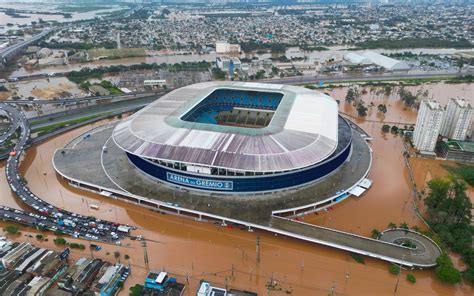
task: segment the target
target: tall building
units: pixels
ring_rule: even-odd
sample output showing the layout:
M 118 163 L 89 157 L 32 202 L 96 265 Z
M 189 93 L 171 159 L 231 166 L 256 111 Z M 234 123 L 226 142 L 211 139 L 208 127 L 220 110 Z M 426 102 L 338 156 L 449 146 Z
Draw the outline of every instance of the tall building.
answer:
M 438 101 L 432 100 L 423 100 L 421 103 L 416 123 L 414 134 L 413 136 L 414 140 L 414 145 L 419 151 L 426 152 L 433 152 L 435 148 L 437 140 L 441 127 L 443 116 L 444 111 Z
M 474 111 L 469 101 L 464 99 L 456 98 L 451 98 L 448 104 L 441 129 L 441 135 L 450 139 L 463 141 L 466 137 L 467 133 L 469 129 Z

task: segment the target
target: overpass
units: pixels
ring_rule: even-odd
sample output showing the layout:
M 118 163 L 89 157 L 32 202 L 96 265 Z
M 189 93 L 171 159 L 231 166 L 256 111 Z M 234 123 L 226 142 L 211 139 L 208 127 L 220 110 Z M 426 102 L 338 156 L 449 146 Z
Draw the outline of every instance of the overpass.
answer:
M 38 41 L 42 38 L 44 37 L 55 30 L 54 28 L 48 28 L 50 29 L 46 29 L 30 38 L 2 49 L 0 51 L 0 68 L 6 66 L 8 62 L 12 60 L 13 57 L 26 47 Z

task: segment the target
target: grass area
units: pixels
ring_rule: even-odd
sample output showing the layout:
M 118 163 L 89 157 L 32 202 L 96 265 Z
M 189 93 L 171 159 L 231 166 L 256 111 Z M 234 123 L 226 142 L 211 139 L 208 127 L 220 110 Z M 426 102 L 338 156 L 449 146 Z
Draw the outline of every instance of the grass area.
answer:
M 88 52 L 91 58 L 96 58 L 102 56 L 106 56 L 111 59 L 115 59 L 131 57 L 141 57 L 145 56 L 145 49 L 143 48 L 123 48 L 121 49 L 98 49 L 88 50 Z
M 474 166 L 467 165 L 463 164 L 457 164 L 457 166 L 453 166 L 442 164 L 441 166 L 443 167 L 451 173 L 456 175 L 460 177 L 467 183 L 472 186 L 474 186 Z
M 64 121 L 62 122 L 56 123 L 38 128 L 34 128 L 32 129 L 32 133 L 38 133 L 38 137 L 39 136 L 52 132 L 53 132 L 58 129 L 63 127 L 80 123 L 96 118 L 112 114 L 112 112 L 108 112 L 104 113 L 101 113 L 87 116 L 71 120 Z

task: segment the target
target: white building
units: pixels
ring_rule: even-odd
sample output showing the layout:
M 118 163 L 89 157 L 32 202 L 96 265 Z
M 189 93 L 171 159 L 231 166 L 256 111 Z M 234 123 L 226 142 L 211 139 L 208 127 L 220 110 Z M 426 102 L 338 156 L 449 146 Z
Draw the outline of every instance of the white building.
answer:
M 231 61 L 229 57 L 221 56 L 223 57 L 217 57 L 216 59 L 216 63 L 218 67 L 219 68 L 225 71 L 228 71 L 230 67 L 230 63 Z
M 421 103 L 416 123 L 413 137 L 414 145 L 419 151 L 424 152 L 434 152 L 438 136 L 440 132 L 441 126 L 443 119 L 444 110 L 438 102 L 434 100 L 423 100 Z
M 474 111 L 469 101 L 464 99 L 456 98 L 451 98 L 449 101 L 442 125 L 441 130 L 441 135 L 450 139 L 464 141 L 468 132 L 471 122 Z
M 366 52 L 362 55 L 372 62 L 372 63 L 380 66 L 388 70 L 396 71 L 399 70 L 409 70 L 410 66 L 406 63 L 402 61 L 399 61 L 389 57 L 380 54 L 375 52 Z
M 354 64 L 361 65 L 367 65 L 372 64 L 371 60 L 364 56 L 351 52 L 348 53 L 344 55 L 344 59 Z
M 216 44 L 216 53 L 239 53 L 241 52 L 241 48 L 239 44 L 231 44 L 227 42 L 223 41 L 217 41 Z

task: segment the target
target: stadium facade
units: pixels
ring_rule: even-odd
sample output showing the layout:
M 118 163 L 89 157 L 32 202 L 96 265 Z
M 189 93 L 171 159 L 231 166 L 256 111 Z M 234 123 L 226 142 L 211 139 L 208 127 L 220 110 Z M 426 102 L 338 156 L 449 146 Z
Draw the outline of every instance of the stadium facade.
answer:
M 307 185 L 326 177 L 340 168 L 350 156 L 352 151 L 352 130 L 348 122 L 338 115 L 338 103 L 329 96 L 307 89 L 293 86 L 236 82 L 207 82 L 188 86 L 173 91 L 116 125 L 112 139 L 127 155 L 130 162 L 145 174 L 171 186 L 212 193 L 247 194 L 281 191 Z

